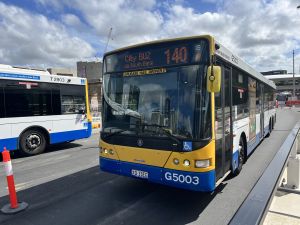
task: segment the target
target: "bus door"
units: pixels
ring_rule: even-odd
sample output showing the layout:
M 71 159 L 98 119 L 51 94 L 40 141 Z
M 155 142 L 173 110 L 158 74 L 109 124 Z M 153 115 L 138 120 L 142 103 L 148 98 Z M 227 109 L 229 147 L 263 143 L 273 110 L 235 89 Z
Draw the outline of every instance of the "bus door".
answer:
M 262 84 L 259 85 L 260 90 L 259 103 L 260 107 L 259 105 L 260 113 L 260 140 L 263 139 L 264 135 L 264 89 Z
M 217 180 L 224 176 L 225 173 L 230 170 L 232 154 L 232 99 L 231 92 L 232 88 L 231 79 L 231 71 L 229 68 L 222 66 L 222 76 L 221 89 L 220 93 L 215 93 L 215 106 L 216 124 L 215 129 L 216 127 L 216 178 Z

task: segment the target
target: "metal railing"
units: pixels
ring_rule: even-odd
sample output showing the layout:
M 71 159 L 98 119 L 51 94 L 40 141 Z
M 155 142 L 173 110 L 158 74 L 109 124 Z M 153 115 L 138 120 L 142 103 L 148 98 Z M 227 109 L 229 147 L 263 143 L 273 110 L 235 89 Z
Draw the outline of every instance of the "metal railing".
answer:
M 229 223 L 231 225 L 254 225 L 263 223 L 265 217 L 267 213 L 282 176 L 284 170 L 287 164 L 290 155 L 296 144 L 295 140 L 296 140 L 299 131 L 300 125 L 299 121 L 292 130 L 276 154 L 273 159 L 257 182 L 245 200 Z

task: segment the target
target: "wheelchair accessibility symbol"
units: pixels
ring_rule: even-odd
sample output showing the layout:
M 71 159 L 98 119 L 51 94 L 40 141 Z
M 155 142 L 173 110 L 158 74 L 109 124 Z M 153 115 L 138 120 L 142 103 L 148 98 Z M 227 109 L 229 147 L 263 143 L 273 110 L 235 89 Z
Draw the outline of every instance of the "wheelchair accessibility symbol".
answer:
M 183 150 L 186 151 L 191 151 L 192 149 L 192 142 L 183 142 Z

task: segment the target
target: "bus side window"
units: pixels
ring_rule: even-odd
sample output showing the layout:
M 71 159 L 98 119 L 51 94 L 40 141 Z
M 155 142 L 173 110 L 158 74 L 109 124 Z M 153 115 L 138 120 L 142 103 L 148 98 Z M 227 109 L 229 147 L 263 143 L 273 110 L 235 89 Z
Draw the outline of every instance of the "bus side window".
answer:
M 61 106 L 60 89 L 60 85 L 58 84 L 52 84 L 51 91 L 52 89 L 52 107 L 53 115 L 60 115 L 61 113 Z
M 4 92 L 2 87 L 0 87 L 0 118 L 1 118 L 5 117 L 5 113 L 4 98 Z
M 241 119 L 246 117 L 249 115 L 248 104 L 248 77 L 240 71 L 236 70 L 238 69 L 233 69 L 232 72 L 232 105 L 237 107 L 236 108 L 237 110 L 236 115 L 237 113 L 237 119 Z
M 52 115 L 51 104 L 51 90 L 47 88 L 47 85 L 40 83 L 29 88 L 24 85 L 14 81 L 7 85 L 4 89 L 5 95 L 5 109 L 6 117 L 17 117 L 36 116 Z
M 85 101 L 85 94 L 84 96 L 85 90 L 84 92 L 85 88 L 84 86 L 78 86 L 71 88 L 73 89 L 67 88 L 63 85 L 62 84 L 60 89 L 61 93 L 61 108 L 62 114 L 82 114 L 83 112 L 82 113 L 83 109 L 85 111 L 86 110 Z

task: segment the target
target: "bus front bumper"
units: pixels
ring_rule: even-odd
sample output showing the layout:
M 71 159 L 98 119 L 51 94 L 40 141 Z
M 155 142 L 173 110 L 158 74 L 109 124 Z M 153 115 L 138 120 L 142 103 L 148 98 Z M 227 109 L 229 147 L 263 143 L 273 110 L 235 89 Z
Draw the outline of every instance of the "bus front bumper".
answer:
M 104 171 L 120 175 L 142 179 L 148 180 L 149 182 L 153 182 L 178 188 L 186 189 L 195 191 L 212 192 L 215 188 L 215 172 L 214 170 L 206 172 L 191 172 L 181 171 L 158 167 L 140 164 L 134 163 L 125 162 L 111 159 L 100 157 L 100 169 Z

